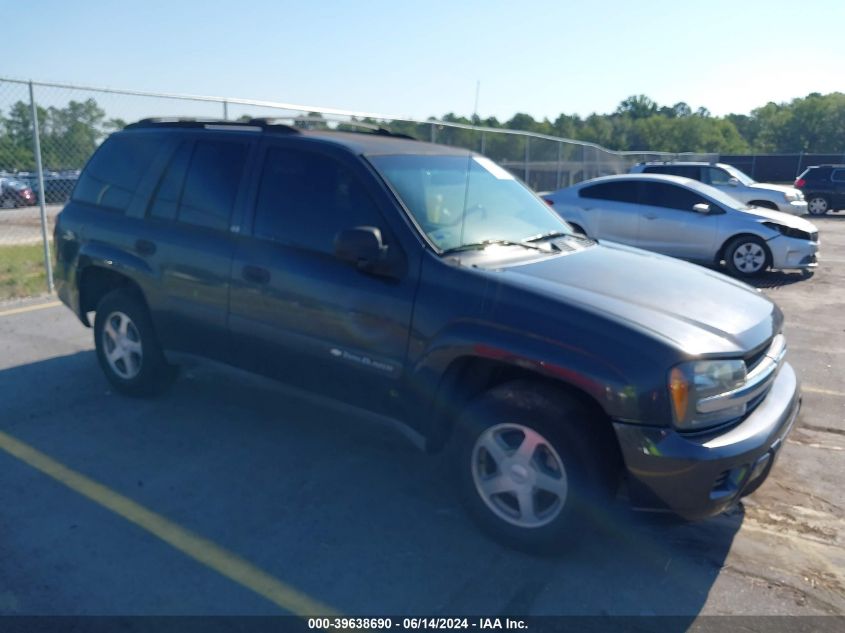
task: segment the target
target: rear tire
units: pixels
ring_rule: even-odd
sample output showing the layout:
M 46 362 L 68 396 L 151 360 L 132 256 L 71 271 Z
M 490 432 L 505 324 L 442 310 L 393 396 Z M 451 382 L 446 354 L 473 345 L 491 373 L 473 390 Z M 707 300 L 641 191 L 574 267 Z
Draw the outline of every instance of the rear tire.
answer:
M 811 195 L 807 201 L 807 207 L 809 214 L 818 216 L 825 215 L 830 208 L 830 202 L 827 197 L 819 195 Z
M 592 526 L 608 511 L 611 493 L 618 481 L 617 453 L 600 443 L 592 425 L 601 423 L 573 398 L 543 386 L 524 381 L 515 381 L 494 388 L 471 403 L 459 418 L 456 429 L 455 454 L 460 492 L 468 512 L 484 532 L 507 546 L 535 553 L 559 551 L 570 547 L 584 535 L 594 531 Z
M 94 330 L 96 351 L 101 368 L 114 389 L 122 394 L 137 397 L 158 394 L 171 384 L 176 374 L 176 368 L 167 363 L 154 331 L 148 311 L 142 300 L 131 289 L 121 288 L 111 292 L 101 299 L 97 306 Z
M 742 235 L 731 240 L 726 246 L 724 258 L 728 269 L 732 275 L 740 277 L 750 277 L 758 275 L 767 270 L 772 265 L 772 258 L 770 250 L 764 241 L 758 237 L 750 235 Z

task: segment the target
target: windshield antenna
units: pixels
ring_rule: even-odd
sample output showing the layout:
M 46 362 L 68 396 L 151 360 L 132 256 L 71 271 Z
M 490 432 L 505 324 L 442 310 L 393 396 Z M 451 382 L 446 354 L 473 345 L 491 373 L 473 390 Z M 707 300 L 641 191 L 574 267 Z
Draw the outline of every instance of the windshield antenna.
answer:
M 467 159 L 467 165 L 465 185 L 465 193 L 461 221 L 461 225 L 459 245 L 464 245 L 464 231 L 467 211 L 469 184 L 472 162 L 472 150 L 469 151 Z M 475 99 L 471 121 L 473 126 L 473 147 L 478 137 L 478 133 L 477 126 L 479 121 L 478 112 L 478 108 L 480 89 L 480 80 L 477 80 L 476 84 Z

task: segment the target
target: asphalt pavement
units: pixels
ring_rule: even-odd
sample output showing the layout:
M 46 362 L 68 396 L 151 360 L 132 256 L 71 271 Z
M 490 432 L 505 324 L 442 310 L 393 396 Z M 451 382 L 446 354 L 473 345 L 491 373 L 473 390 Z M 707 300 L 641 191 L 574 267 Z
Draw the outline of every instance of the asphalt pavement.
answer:
M 90 331 L 50 297 L 0 307 L 0 614 L 302 614 L 323 610 L 352 615 L 677 615 L 692 619 L 701 614 L 845 614 L 845 557 L 843 545 L 845 426 L 845 216 L 814 219 L 822 231 L 821 267 L 813 277 L 772 272 L 756 282 L 785 310 L 791 359 L 804 385 L 804 407 L 767 483 L 732 512 L 698 524 L 684 524 L 648 515 L 607 515 L 603 530 L 563 557 L 535 557 L 508 550 L 482 536 L 458 504 L 445 458 L 422 455 L 396 431 L 293 398 L 270 381 L 207 364 L 186 368 L 170 393 L 153 400 L 126 399 L 111 392 L 97 365 Z

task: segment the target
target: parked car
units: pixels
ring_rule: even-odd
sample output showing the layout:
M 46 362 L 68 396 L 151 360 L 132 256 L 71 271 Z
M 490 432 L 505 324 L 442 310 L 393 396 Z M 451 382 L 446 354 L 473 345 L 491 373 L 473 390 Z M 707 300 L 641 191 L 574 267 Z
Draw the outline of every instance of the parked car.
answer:
M 793 187 L 768 183 L 759 183 L 738 169 L 730 165 L 719 163 L 693 162 L 649 162 L 638 164 L 631 169 L 630 173 L 647 173 L 673 175 L 693 179 L 716 188 L 745 204 L 774 210 L 795 215 L 807 214 L 807 204 L 801 191 Z
M 33 205 L 36 201 L 32 189 L 25 183 L 12 178 L 0 178 L 0 208 L 12 208 Z
M 845 165 L 820 165 L 808 167 L 795 181 L 795 187 L 803 192 L 808 202 L 808 211 L 814 215 L 823 215 L 830 211 L 845 208 Z
M 816 267 L 819 247 L 818 229 L 806 219 L 757 207 L 746 206 L 715 188 L 687 178 L 654 174 L 632 174 L 597 178 L 551 194 L 544 197 L 564 219 L 592 238 L 613 241 L 704 264 L 719 264 L 723 259 L 728 270 L 735 276 L 753 276 L 770 268 L 811 270 Z
M 64 203 L 69 199 L 78 177 L 78 173 L 74 172 L 61 173 L 51 172 L 44 173 L 45 199 L 45 203 L 50 204 Z M 39 186 L 37 174 L 29 172 L 27 172 L 18 177 L 22 180 L 25 180 L 32 190 L 37 203 L 38 197 Z
M 470 152 L 389 135 L 300 130 L 259 120 L 247 123 L 145 120 L 112 135 L 97 149 L 56 223 L 54 244 L 58 295 L 87 327 L 93 323 L 98 362 L 115 391 L 135 397 L 160 392 L 175 377 L 174 363 L 188 355 L 210 358 L 281 380 L 294 390 L 327 404 L 347 421 L 354 410 L 400 425 L 429 452 L 451 447 L 456 483 L 472 516 L 490 533 L 512 545 L 536 550 L 566 546 L 598 519 L 622 485 L 636 507 L 673 511 L 693 520 L 724 511 L 764 482 L 799 410 L 801 397 L 795 373 L 784 357 L 783 314 L 772 301 L 750 287 L 703 268 L 621 245 L 602 245 L 578 235 L 522 183 L 487 158 Z M 354 479 L 338 480 L 338 495 L 354 494 Z

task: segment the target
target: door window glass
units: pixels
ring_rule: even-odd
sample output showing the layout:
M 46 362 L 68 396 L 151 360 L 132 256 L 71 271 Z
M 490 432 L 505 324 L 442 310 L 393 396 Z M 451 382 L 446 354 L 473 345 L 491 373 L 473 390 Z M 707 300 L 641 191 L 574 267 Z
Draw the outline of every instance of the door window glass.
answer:
M 364 187 L 351 170 L 337 160 L 320 154 L 276 147 L 267 150 L 259 186 L 253 232 L 257 236 L 275 240 L 285 244 L 328 253 L 334 253 L 334 238 L 339 231 L 359 226 L 373 226 L 382 229 L 382 236 L 387 241 L 380 215 Z
M 687 211 L 691 211 L 694 205 L 700 203 L 709 203 L 706 199 L 693 191 L 677 185 L 666 183 L 644 181 L 642 184 L 641 195 L 641 200 L 642 204 Z
M 582 188 L 579 193 L 580 198 L 608 200 L 620 202 L 636 203 L 638 200 L 638 183 L 635 181 L 613 181 L 589 186 Z
M 242 143 L 223 141 L 197 141 L 188 168 L 178 213 L 178 222 L 222 230 L 228 229 L 231 215 L 236 197 L 246 155 L 247 146 Z

